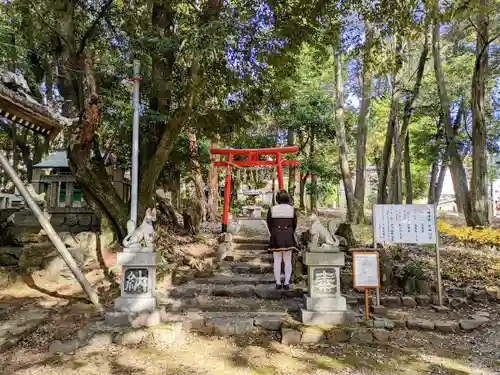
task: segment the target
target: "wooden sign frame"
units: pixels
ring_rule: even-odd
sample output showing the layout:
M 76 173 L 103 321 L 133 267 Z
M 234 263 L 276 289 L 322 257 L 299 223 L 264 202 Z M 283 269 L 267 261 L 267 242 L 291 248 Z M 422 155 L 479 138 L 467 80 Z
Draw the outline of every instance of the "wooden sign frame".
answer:
M 369 320 L 369 289 L 375 289 L 378 291 L 380 287 L 380 264 L 379 253 L 372 251 L 368 252 L 360 251 L 353 251 L 352 256 L 353 282 L 354 288 L 360 289 L 364 289 L 364 298 L 365 320 Z M 356 276 L 355 256 L 359 254 L 368 255 L 375 255 L 377 260 L 377 286 L 361 286 L 357 285 Z
M 356 252 L 352 252 L 353 258 L 352 264 L 353 272 L 353 282 L 354 288 L 372 289 L 376 289 L 380 288 L 380 260 L 379 253 L 377 252 L 368 252 L 354 251 Z M 357 285 L 356 274 L 355 256 L 359 254 L 360 255 L 376 255 L 377 261 L 377 286 L 369 286 Z

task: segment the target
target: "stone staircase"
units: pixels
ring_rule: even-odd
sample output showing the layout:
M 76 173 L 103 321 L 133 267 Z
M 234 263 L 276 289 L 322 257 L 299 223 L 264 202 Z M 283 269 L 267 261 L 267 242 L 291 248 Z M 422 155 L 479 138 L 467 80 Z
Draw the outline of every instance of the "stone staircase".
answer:
M 218 321 L 225 318 L 232 326 L 236 334 L 246 327 L 249 329 L 255 325 L 263 325 L 267 329 L 274 327 L 279 330 L 278 322 L 288 317 L 297 319 L 301 307 L 303 307 L 303 296 L 306 292 L 306 286 L 295 285 L 292 290 L 276 290 L 272 265 L 272 254 L 267 251 L 268 239 L 263 237 L 233 237 L 233 250 L 222 262 L 219 268 L 212 277 L 198 278 L 160 293 L 159 298 L 160 305 L 165 306 L 167 312 L 180 313 L 199 312 L 209 321 L 214 319 Z

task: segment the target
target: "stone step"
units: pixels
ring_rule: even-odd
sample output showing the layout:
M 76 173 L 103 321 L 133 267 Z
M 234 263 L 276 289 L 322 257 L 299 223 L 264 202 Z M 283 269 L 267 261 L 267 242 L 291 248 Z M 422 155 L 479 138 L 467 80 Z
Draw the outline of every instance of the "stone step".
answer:
M 187 284 L 162 292 L 162 295 L 168 298 L 196 298 L 200 296 L 209 297 L 221 297 L 244 298 L 253 298 L 267 300 L 276 300 L 301 299 L 307 292 L 304 287 L 294 287 L 289 290 L 276 290 L 274 284 L 260 284 L 254 285 L 250 284 L 228 285 L 210 285 L 204 284 L 200 285 L 192 284 Z
M 263 244 L 267 245 L 269 242 L 269 238 L 263 237 L 250 237 L 238 236 L 234 236 L 233 239 L 233 243 L 236 244 Z
M 249 251 L 241 250 L 234 250 L 230 255 L 226 256 L 225 260 L 228 261 L 251 262 L 259 261 L 257 260 L 268 262 L 272 262 L 273 258 L 272 254 L 266 251 L 256 250 L 247 250 Z
M 198 278 L 194 280 L 194 283 L 199 284 L 231 285 L 250 284 L 254 285 L 259 284 L 274 284 L 275 282 L 273 275 L 245 275 L 235 274 L 229 271 L 227 274 L 204 278 Z
M 226 262 L 226 265 L 231 268 L 234 273 L 239 274 L 265 274 L 273 272 L 273 265 L 269 263 L 263 263 L 257 264 L 259 263 L 239 262 Z
M 268 246 L 268 241 L 265 242 L 267 243 L 233 243 L 233 250 L 266 250 L 267 252 Z
M 266 300 L 255 298 L 216 297 L 214 296 L 199 296 L 195 298 L 171 298 L 159 297 L 159 305 L 165 307 L 168 312 L 186 312 L 190 311 L 213 312 L 222 312 L 226 313 L 231 312 L 259 313 L 261 312 L 286 313 L 297 314 L 304 305 L 301 299 L 275 300 Z

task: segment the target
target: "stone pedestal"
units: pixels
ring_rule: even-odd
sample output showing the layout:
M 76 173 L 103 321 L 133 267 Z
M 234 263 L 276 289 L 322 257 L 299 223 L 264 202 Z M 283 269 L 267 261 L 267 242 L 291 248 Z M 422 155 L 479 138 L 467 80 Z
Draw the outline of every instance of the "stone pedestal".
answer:
M 156 279 L 156 254 L 153 247 L 141 247 L 137 248 L 124 248 L 123 252 L 117 254 L 117 264 L 122 266 L 121 283 L 121 296 L 115 300 L 115 311 L 130 312 L 134 313 L 155 310 L 157 305 L 155 293 Z
M 311 249 L 304 255 L 304 262 L 308 268 L 308 294 L 305 298 L 306 309 L 301 309 L 301 314 L 302 322 L 307 325 L 327 325 L 346 324 L 351 323 L 354 317 L 347 310 L 346 298 L 340 295 L 340 267 L 345 266 L 345 254 L 340 252 L 336 249 L 326 248 L 324 246 Z

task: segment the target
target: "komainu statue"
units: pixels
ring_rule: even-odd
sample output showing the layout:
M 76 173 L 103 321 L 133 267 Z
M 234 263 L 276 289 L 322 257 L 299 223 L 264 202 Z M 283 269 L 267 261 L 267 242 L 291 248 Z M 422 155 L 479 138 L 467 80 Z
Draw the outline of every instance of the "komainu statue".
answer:
M 328 225 L 328 229 L 325 228 L 321 223 L 317 215 L 312 214 L 309 219 L 310 226 L 309 233 L 310 236 L 308 244 L 308 250 L 317 249 L 321 249 L 325 251 L 329 251 L 338 252 L 341 239 L 335 235 L 336 225 L 332 220 Z
M 155 237 L 155 233 L 153 225 L 153 222 L 156 221 L 156 209 L 148 208 L 145 215 L 144 219 L 141 225 L 134 229 L 134 224 L 131 220 L 127 224 L 127 228 L 128 234 L 125 238 L 122 243 L 124 247 L 131 248 L 152 247 L 154 246 Z

